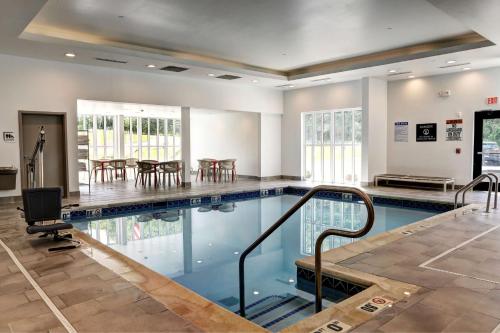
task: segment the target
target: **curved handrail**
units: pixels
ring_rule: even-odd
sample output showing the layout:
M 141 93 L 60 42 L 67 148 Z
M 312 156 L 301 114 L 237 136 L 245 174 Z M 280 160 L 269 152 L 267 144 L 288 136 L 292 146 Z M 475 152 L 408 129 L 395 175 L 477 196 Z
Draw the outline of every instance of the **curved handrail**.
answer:
M 495 179 L 495 192 L 494 205 L 494 209 L 497 209 L 498 193 L 498 189 L 499 177 L 495 174 L 490 172 L 488 175 L 494 177 Z
M 356 195 L 359 195 L 366 205 L 367 211 L 367 219 L 365 225 L 361 230 L 353 231 L 334 229 L 329 229 L 322 232 L 316 240 L 315 249 L 315 308 L 316 314 L 322 310 L 322 271 L 321 252 L 323 241 L 330 236 L 339 236 L 353 238 L 359 238 L 367 234 L 371 229 L 374 223 L 375 216 L 373 204 L 369 196 L 365 192 L 359 191 Z
M 481 174 L 481 175 L 477 177 L 456 192 L 455 197 L 454 205 L 454 209 L 458 209 L 458 197 L 461 192 L 462 194 L 462 206 L 466 205 L 465 204 L 465 195 L 467 191 L 471 189 L 475 186 L 479 184 L 483 179 L 487 178 L 489 181 L 488 194 L 486 208 L 486 213 L 489 213 L 491 194 L 493 181 L 492 177 L 488 174 Z M 496 179 L 497 179 L 497 175 L 493 175 Z M 496 202 L 496 197 L 495 200 Z
M 373 216 L 373 205 L 369 196 L 360 189 L 352 187 L 335 186 L 325 185 L 319 185 L 310 190 L 293 206 L 270 227 L 245 250 L 242 253 L 239 259 L 239 285 L 240 307 L 240 314 L 243 318 L 246 316 L 245 309 L 245 296 L 244 265 L 246 257 L 258 246 L 297 211 L 310 199 L 318 192 L 338 192 L 355 194 L 360 196 L 367 205 L 367 209 L 369 212 L 369 216 Z M 340 232 L 345 232 L 346 237 L 351 237 L 346 233 L 357 233 L 348 231 L 336 230 Z M 369 227 L 372 228 L 373 220 Z

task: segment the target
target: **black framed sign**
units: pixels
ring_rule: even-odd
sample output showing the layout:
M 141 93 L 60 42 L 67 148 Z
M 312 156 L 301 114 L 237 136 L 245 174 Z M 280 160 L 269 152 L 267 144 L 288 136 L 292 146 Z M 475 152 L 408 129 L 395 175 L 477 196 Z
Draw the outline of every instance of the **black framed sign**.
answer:
M 416 127 L 416 141 L 419 142 L 435 142 L 437 139 L 437 124 L 435 123 L 427 123 L 425 124 L 417 124 Z

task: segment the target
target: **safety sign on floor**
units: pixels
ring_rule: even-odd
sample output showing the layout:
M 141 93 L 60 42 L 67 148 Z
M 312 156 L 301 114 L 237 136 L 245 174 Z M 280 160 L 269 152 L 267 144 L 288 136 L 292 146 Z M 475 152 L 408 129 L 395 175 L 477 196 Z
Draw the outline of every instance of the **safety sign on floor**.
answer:
M 386 298 L 381 296 L 377 296 L 373 297 L 368 301 L 357 307 L 357 309 L 366 313 L 373 314 L 375 314 L 381 311 L 387 307 L 392 305 L 392 300 Z
M 338 320 L 333 320 L 311 331 L 310 333 L 322 333 L 341 332 L 346 332 L 350 330 L 351 326 Z

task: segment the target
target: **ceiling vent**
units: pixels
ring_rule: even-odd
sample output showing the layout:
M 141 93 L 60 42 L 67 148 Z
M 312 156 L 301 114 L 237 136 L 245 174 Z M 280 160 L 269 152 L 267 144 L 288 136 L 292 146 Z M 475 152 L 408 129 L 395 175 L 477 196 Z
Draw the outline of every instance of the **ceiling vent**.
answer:
M 123 64 L 127 64 L 128 62 L 126 61 L 113 59 L 105 58 L 96 57 L 95 60 L 106 62 L 115 63 Z
M 159 70 L 174 72 L 182 72 L 188 70 L 189 68 L 182 67 L 176 66 L 167 66 L 162 68 Z
M 215 77 L 219 79 L 230 80 L 240 79 L 241 77 L 233 75 L 225 74 L 226 75 L 222 75 Z
M 388 74 L 389 77 L 394 76 L 409 74 L 413 73 L 410 71 L 405 71 L 407 72 L 402 72 L 392 73 Z
M 465 62 L 467 63 L 460 63 L 456 64 L 458 63 L 442 66 L 438 67 L 442 69 L 449 68 L 463 66 L 470 65 L 470 62 Z

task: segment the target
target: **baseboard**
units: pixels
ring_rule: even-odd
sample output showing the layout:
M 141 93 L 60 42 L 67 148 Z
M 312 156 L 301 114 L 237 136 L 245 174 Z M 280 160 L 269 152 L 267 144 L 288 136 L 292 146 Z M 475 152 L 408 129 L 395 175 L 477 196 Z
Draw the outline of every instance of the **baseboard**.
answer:
M 286 180 L 291 180 L 300 181 L 303 179 L 299 176 L 295 176 L 285 175 L 280 175 L 281 179 Z
M 72 191 L 74 192 L 69 192 L 69 197 L 73 197 L 78 198 L 80 197 L 80 191 Z
M 22 202 L 22 197 L 20 196 L 9 196 L 7 197 L 0 197 L 0 204 L 13 204 Z

